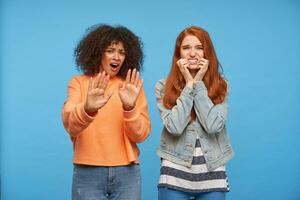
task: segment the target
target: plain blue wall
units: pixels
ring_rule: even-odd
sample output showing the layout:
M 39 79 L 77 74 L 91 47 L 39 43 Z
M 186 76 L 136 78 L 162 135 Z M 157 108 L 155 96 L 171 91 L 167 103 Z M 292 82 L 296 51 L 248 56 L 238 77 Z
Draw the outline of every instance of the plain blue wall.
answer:
M 156 186 L 159 175 L 159 159 L 155 154 L 162 126 L 155 103 L 154 86 L 158 79 L 165 77 L 168 73 L 176 37 L 183 28 L 192 25 L 202 26 L 210 33 L 226 76 L 230 83 L 230 111 L 228 125 L 236 156 L 227 166 L 231 191 L 228 195 L 228 200 L 241 200 L 266 199 L 279 200 L 286 199 L 293 200 L 300 199 L 300 144 L 300 107 L 299 103 L 300 95 L 300 1 L 295 0 L 227 1 L 205 0 L 176 1 L 172 0 L 158 1 L 67 1 L 1 0 L 0 5 L 0 14 L 1 114 L 1 200 L 71 199 L 70 194 L 72 171 L 72 145 L 61 121 L 61 109 L 66 96 L 68 80 L 77 73 L 73 57 L 73 49 L 88 27 L 98 23 L 120 24 L 128 27 L 142 38 L 146 55 L 143 74 L 152 124 L 152 131 L 148 140 L 140 145 L 143 189 L 143 200 L 156 200 L 157 192 Z

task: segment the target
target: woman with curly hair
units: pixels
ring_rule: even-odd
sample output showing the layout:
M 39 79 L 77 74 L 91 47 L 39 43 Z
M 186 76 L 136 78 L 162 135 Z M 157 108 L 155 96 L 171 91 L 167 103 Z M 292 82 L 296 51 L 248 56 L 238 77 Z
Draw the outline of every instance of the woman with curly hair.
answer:
M 156 83 L 156 97 L 158 107 L 164 127 L 162 133 L 159 146 L 157 153 L 161 158 L 161 164 L 160 177 L 158 187 L 158 200 L 195 199 L 199 200 L 216 199 L 221 200 L 225 199 L 225 194 L 229 189 L 224 165 L 233 157 L 233 151 L 228 137 L 226 131 L 228 86 L 226 82 L 219 72 L 219 63 L 212 43 L 208 33 L 200 27 L 193 26 L 185 29 L 177 37 L 171 70 L 166 80 L 161 80 Z
M 137 144 L 145 140 L 148 136 L 151 128 L 145 93 L 142 86 L 143 82 L 140 75 L 143 59 L 142 45 L 140 40 L 133 32 L 122 26 L 97 25 L 90 28 L 75 49 L 75 55 L 77 66 L 83 71 L 83 75 L 72 77 L 68 87 L 68 96 L 62 111 L 63 124 L 73 142 L 74 156 L 73 161 L 74 165 L 72 191 L 72 200 L 94 200 L 98 199 L 139 200 L 141 196 L 141 182 L 139 162 L 139 150 Z

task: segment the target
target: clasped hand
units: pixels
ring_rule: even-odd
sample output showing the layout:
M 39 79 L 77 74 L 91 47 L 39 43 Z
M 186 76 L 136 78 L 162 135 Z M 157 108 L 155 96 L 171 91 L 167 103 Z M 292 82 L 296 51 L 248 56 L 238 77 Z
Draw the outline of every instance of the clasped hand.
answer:
M 196 81 L 201 81 L 203 78 L 208 68 L 209 62 L 207 59 L 201 58 L 198 63 L 199 69 L 198 67 L 198 71 L 194 77 L 192 75 L 188 69 L 189 65 L 189 63 L 187 59 L 186 58 L 182 58 L 177 61 L 177 64 L 186 82 L 186 85 L 192 88 Z

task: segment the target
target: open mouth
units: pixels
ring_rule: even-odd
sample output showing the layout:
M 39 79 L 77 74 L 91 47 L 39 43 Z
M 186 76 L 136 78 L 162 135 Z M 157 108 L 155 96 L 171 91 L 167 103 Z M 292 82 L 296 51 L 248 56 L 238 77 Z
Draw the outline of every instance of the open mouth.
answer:
M 116 63 L 111 63 L 110 66 L 112 71 L 117 71 L 118 70 L 120 65 Z
M 119 64 L 113 63 L 111 63 L 110 66 L 115 69 L 118 68 Z

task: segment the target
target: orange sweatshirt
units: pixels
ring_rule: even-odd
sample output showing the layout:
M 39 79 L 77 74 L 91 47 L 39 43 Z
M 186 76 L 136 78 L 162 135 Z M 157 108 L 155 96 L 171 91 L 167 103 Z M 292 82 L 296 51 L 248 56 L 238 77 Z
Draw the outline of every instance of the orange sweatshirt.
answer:
M 64 126 L 70 136 L 73 143 L 74 155 L 73 163 L 100 166 L 115 166 L 126 165 L 132 162 L 138 163 L 138 159 L 139 151 L 136 143 L 144 141 L 148 136 L 151 128 L 145 94 L 142 88 L 140 92 L 134 109 L 130 111 L 123 111 L 122 104 L 118 92 L 119 83 L 121 83 L 121 79 L 117 77 L 110 79 L 108 86 L 105 92 L 108 94 L 113 92 L 113 94 L 105 106 L 101 108 L 95 116 L 89 116 L 84 109 L 84 104 L 86 100 L 88 85 L 90 76 L 81 75 L 73 77 L 70 82 L 68 88 L 68 97 L 64 105 L 62 112 L 62 118 Z

